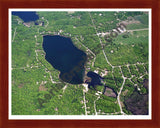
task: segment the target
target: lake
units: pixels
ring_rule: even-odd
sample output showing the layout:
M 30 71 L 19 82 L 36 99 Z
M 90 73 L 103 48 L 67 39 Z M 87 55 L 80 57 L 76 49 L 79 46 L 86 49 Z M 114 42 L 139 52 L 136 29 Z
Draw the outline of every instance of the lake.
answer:
M 39 16 L 35 13 L 37 12 L 31 11 L 13 11 L 12 14 L 13 15 L 19 16 L 24 22 L 28 22 L 35 21 L 39 19 Z
M 85 74 L 85 70 L 84 66 L 86 62 L 87 58 L 87 57 L 86 53 L 74 46 L 74 45 L 71 39 L 69 38 L 57 35 L 52 36 L 50 35 L 45 35 L 47 36 L 43 36 L 43 48 L 46 53 L 45 59 L 56 69 L 60 71 L 60 75 L 58 76 L 64 81 L 73 84 L 79 84 L 83 83 L 83 78 Z M 14 15 L 18 16 L 25 22 L 29 22 L 34 21 L 37 26 L 39 24 L 35 22 L 35 21 L 39 19 L 39 16 L 33 11 L 15 11 L 11 14 Z M 89 83 L 89 86 L 101 85 L 101 77 L 97 74 L 91 71 L 86 74 L 93 80 Z
M 75 84 L 79 84 L 83 83 L 83 78 L 85 74 L 85 70 L 84 66 L 86 62 L 87 58 L 87 57 L 86 53 L 74 46 L 74 45 L 71 39 L 69 38 L 57 35 L 52 36 L 50 35 L 45 35 L 47 36 L 43 36 L 43 48 L 46 54 L 45 59 L 56 69 L 60 71 L 60 73 L 59 78 L 68 83 Z

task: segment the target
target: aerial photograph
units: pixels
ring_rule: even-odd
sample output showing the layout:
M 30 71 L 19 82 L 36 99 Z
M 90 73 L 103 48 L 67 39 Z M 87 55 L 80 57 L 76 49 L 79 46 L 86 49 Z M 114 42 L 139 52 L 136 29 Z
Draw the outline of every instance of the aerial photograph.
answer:
M 51 115 L 55 116 L 59 115 L 100 116 L 120 115 L 124 116 L 137 115 L 149 115 L 150 106 L 149 105 L 150 84 L 149 74 L 150 76 L 149 39 L 149 11 L 119 10 L 112 11 L 102 10 L 64 10 L 31 10 L 17 10 L 19 9 L 10 11 L 10 61 L 10 85 L 10 101 L 11 115 Z

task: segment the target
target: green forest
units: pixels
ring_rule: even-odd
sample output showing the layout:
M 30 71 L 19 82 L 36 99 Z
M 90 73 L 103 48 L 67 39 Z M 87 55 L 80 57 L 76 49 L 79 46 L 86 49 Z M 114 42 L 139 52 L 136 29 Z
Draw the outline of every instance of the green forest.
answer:
M 11 94 L 12 98 L 11 103 L 12 111 L 11 115 L 125 115 L 147 115 L 149 107 L 148 105 L 149 83 L 149 20 L 148 13 L 144 12 L 120 11 L 90 11 L 92 12 L 78 11 L 71 12 L 63 11 L 48 11 L 50 12 L 40 11 L 38 13 L 39 18 L 36 25 L 31 21 L 27 27 L 24 23 L 18 16 L 12 15 L 11 24 L 12 37 L 11 46 L 11 68 L 12 72 L 11 77 Z M 103 77 L 102 85 L 97 85 L 96 90 L 93 88 L 86 88 L 86 83 L 74 85 L 62 81 L 59 77 L 59 71 L 53 68 L 46 60 L 42 45 L 44 35 L 60 35 L 66 37 L 70 37 L 75 46 L 83 51 L 87 54 L 87 61 L 85 67 L 86 72 L 93 71 L 97 73 Z M 110 34 L 112 30 L 116 29 L 119 23 L 125 23 L 126 27 L 126 31 L 117 34 L 117 36 L 112 38 L 110 42 L 105 39 Z M 131 105 L 135 102 L 138 102 L 134 108 Z M 105 90 L 107 86 L 111 92 Z M 136 96 L 140 99 L 136 101 Z M 42 21 L 45 25 L 41 25 Z M 139 107 L 141 111 L 137 111 Z M 137 105 L 142 104 L 142 107 Z M 140 108 L 145 108 L 144 110 Z

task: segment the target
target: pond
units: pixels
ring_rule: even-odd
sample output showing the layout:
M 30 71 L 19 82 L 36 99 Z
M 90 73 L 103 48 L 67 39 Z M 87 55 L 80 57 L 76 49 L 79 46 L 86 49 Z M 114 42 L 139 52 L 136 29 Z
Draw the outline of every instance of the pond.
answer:
M 87 74 L 87 76 L 91 78 L 91 82 L 85 82 L 88 83 L 88 86 L 90 89 L 91 85 L 94 89 L 96 85 L 104 85 L 102 83 L 102 79 L 105 79 L 98 74 L 92 71 L 89 71 Z
M 13 11 L 12 14 L 13 15 L 19 16 L 24 22 L 28 22 L 35 21 L 39 19 L 39 16 L 35 13 L 37 12 L 31 11 Z
M 60 71 L 60 75 L 58 76 L 64 81 L 73 84 L 79 84 L 83 83 L 83 78 L 85 74 L 85 70 L 84 66 L 86 62 L 87 58 L 87 57 L 86 53 L 74 46 L 74 45 L 71 39 L 69 38 L 57 35 L 52 36 L 50 35 L 47 35 L 43 36 L 43 48 L 46 54 L 45 59 L 56 69 Z

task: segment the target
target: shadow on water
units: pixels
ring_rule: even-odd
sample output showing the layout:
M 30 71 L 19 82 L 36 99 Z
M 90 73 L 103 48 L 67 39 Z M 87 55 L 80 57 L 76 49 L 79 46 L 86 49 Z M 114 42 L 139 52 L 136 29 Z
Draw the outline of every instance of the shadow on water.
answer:
M 78 84 L 83 83 L 83 78 L 85 73 L 85 69 L 84 66 L 86 62 L 87 58 L 87 55 L 82 51 L 73 45 L 72 40 L 69 38 L 57 35 L 53 36 L 48 35 L 44 36 L 43 37 L 43 48 L 46 53 L 45 59 L 56 69 L 60 71 L 60 75 L 58 76 L 64 81 L 73 84 Z

